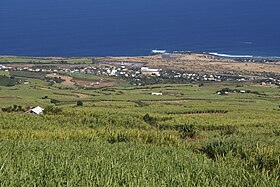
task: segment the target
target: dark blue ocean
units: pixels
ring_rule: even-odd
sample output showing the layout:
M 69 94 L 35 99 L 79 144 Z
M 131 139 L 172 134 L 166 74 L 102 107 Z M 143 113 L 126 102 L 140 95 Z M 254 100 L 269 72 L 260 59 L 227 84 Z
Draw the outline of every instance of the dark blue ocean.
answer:
M 171 51 L 215 52 L 224 54 L 266 56 L 280 56 L 280 0 L 0 0 L 0 55 L 52 56 L 99 56 L 110 55 L 114 56 L 127 55 L 148 55 L 152 49 L 164 49 Z

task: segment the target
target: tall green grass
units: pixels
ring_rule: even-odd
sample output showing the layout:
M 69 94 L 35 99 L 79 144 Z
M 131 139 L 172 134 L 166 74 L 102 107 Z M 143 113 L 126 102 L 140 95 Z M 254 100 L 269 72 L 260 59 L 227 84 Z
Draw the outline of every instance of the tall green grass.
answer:
M 232 95 L 225 97 L 215 94 L 216 90 L 225 87 L 221 84 L 214 87 L 203 87 L 184 85 L 159 85 L 143 87 L 127 88 L 118 87 L 104 90 L 93 90 L 59 89 L 55 87 L 45 90 L 40 87 L 48 88 L 43 81 L 33 79 L 30 86 L 18 85 L 12 88 L 1 87 L 0 107 L 11 106 L 15 104 L 20 104 L 24 107 L 41 105 L 47 109 L 46 114 L 38 116 L 15 111 L 10 113 L 0 112 L 0 186 L 7 186 L 279 186 L 279 176 L 280 138 L 279 134 L 280 124 L 278 105 L 276 98 L 280 91 L 275 88 L 263 89 L 250 86 L 245 88 L 267 94 L 266 97 L 258 97 L 252 94 L 248 95 Z M 90 98 L 82 99 L 84 106 L 75 108 L 76 100 L 65 96 L 78 91 L 88 94 Z M 156 91 L 163 91 L 168 88 L 170 93 L 181 93 L 174 96 L 154 97 L 150 95 L 151 90 Z M 45 96 L 67 103 L 60 106 L 51 106 L 50 99 L 41 99 Z
M 276 178 L 268 178 L 258 173 L 254 173 L 237 167 L 233 168 L 222 162 L 220 163 L 214 162 L 202 155 L 197 154 L 183 147 L 161 146 L 133 143 L 121 143 L 115 144 L 96 142 L 73 141 L 69 140 L 65 141 L 46 141 L 38 140 L 24 141 L 21 140 L 17 141 L 5 141 L 0 143 L 0 182 L 1 186 L 277 186 L 278 182 Z

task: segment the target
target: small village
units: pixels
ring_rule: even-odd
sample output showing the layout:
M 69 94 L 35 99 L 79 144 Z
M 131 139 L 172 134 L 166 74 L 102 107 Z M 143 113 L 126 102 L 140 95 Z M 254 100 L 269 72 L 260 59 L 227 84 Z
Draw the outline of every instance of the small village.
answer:
M 67 75 L 75 73 L 86 74 L 90 75 L 115 77 L 120 79 L 127 80 L 130 84 L 139 86 L 144 85 L 162 83 L 174 83 L 197 82 L 208 82 L 215 81 L 213 82 L 232 81 L 240 82 L 249 81 L 255 81 L 259 83 L 264 86 L 269 85 L 273 85 L 280 86 L 280 75 L 251 76 L 253 75 L 227 74 L 209 74 L 197 72 L 187 71 L 182 71 L 167 69 L 161 69 L 151 68 L 143 66 L 138 66 L 127 64 L 122 64 L 110 65 L 106 64 L 93 66 L 94 65 L 82 66 L 71 66 L 67 67 L 63 66 L 32 66 L 28 67 L 18 66 L 10 66 L 0 65 L 0 70 L 14 72 L 18 71 L 25 72 L 34 72 L 46 74 L 51 73 L 58 74 Z

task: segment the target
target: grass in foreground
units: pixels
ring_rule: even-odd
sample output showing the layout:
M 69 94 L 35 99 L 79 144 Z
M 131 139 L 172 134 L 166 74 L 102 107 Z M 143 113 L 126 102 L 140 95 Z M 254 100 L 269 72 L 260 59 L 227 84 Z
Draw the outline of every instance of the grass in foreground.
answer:
M 12 87 L 1 87 L 0 106 L 4 107 L 19 104 L 24 106 L 33 105 L 41 105 L 45 107 L 50 105 L 50 97 L 62 101 L 57 106 L 51 105 L 62 110 L 58 113 L 50 113 L 40 116 L 18 113 L 8 113 L 0 112 L 0 185 L 5 186 L 136 186 L 278 186 L 280 170 L 280 132 L 279 103 L 277 99 L 279 88 L 261 88 L 250 85 L 244 85 L 245 89 L 257 91 L 266 95 L 248 94 L 231 94 L 227 96 L 217 96 L 216 91 L 225 87 L 235 88 L 235 84 L 213 84 L 202 87 L 195 85 L 158 85 L 143 87 L 119 87 L 93 90 L 59 89 L 54 86 L 49 86 L 41 80 L 30 79 L 30 85 L 19 85 Z M 71 98 L 77 91 L 88 94 L 89 98 Z M 152 91 L 166 93 L 163 97 L 150 96 Z M 76 107 L 77 100 L 83 100 L 84 106 Z M 47 95 L 49 99 L 41 99 Z

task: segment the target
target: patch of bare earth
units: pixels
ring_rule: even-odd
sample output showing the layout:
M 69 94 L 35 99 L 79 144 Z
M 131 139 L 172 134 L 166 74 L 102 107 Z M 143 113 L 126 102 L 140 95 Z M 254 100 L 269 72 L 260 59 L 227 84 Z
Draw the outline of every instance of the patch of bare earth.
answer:
M 98 61 L 113 62 L 136 63 L 142 63 L 149 67 L 168 69 L 175 69 L 179 70 L 199 72 L 212 73 L 255 73 L 270 72 L 280 74 L 280 62 L 261 63 L 251 62 L 238 62 L 233 59 L 217 58 L 213 56 L 204 54 L 196 54 L 192 53 L 190 54 L 173 54 L 167 57 L 165 57 L 160 55 L 150 56 L 126 57 L 104 57 L 98 58 Z
M 179 103 L 192 102 L 192 100 L 160 100 L 156 101 L 143 101 L 146 102 L 151 102 L 166 103 Z
M 61 83 L 62 84 L 68 86 L 74 86 L 75 84 L 75 83 L 72 77 L 68 76 L 64 76 L 53 74 L 48 74 L 47 77 L 56 78 L 54 77 L 60 78 L 64 80 L 66 80 Z
M 6 97 L 0 97 L 0 100 L 9 100 L 22 99 L 19 97 L 12 97 L 8 96 Z
M 52 89 L 46 88 L 42 88 L 42 87 L 39 89 L 44 90 L 50 90 Z
M 54 92 L 53 94 L 55 95 L 62 96 L 66 98 L 77 98 L 78 96 L 74 94 L 67 94 Z
M 184 114 L 185 115 L 207 115 L 205 116 L 210 115 L 224 115 L 226 114 L 222 112 L 218 112 L 212 113 L 210 112 L 206 113 L 208 112 L 204 113 L 198 113 Z
M 77 96 L 80 98 L 88 98 L 92 96 L 88 94 L 87 94 L 78 93 Z
M 112 81 L 106 80 L 99 80 L 101 81 L 86 79 L 78 78 L 80 79 L 75 78 L 74 80 L 76 84 L 76 85 L 84 87 L 90 87 L 94 88 L 105 87 L 112 87 L 116 85 L 116 83 Z

